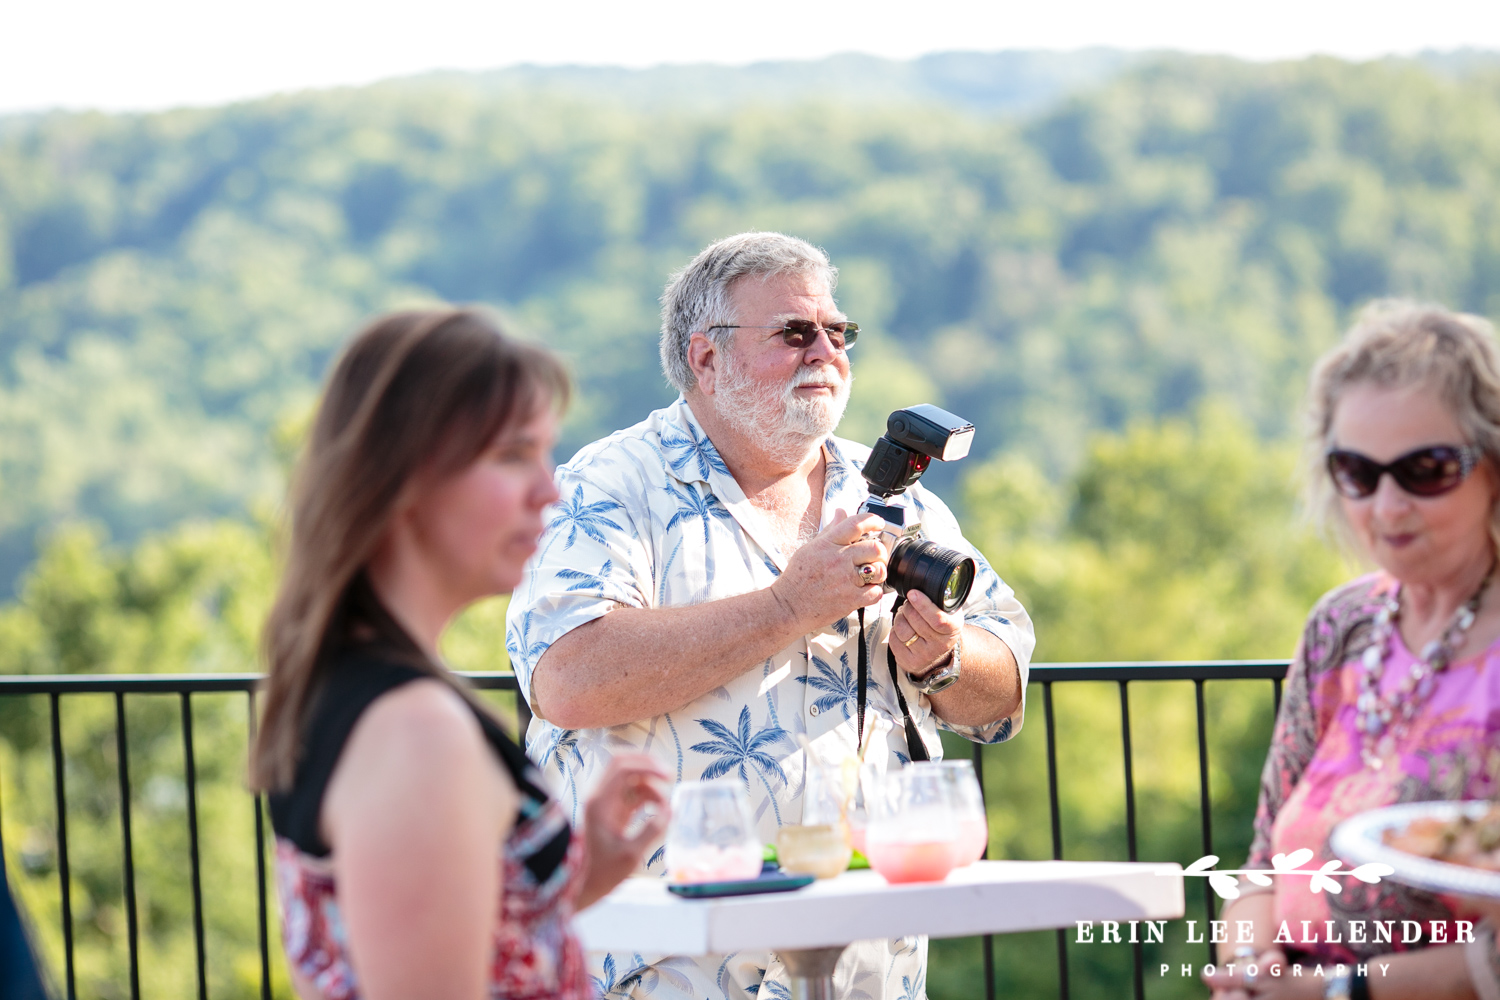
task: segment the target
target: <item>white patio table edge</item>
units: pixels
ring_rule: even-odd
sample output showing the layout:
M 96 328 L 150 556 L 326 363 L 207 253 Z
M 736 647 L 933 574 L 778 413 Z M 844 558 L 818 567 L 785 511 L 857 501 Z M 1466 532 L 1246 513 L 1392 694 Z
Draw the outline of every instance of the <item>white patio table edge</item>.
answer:
M 956 937 L 1073 926 L 1076 920 L 1157 920 L 1181 918 L 1185 911 L 1183 878 L 1178 864 L 1056 861 L 982 861 L 953 872 L 944 882 L 889 885 L 874 871 L 853 871 L 794 892 L 688 901 L 669 894 L 664 879 L 629 878 L 610 895 L 575 917 L 574 926 L 586 949 L 681 955 L 707 955 L 762 948 L 779 952 L 842 947 L 855 940 L 923 934 L 935 937 Z

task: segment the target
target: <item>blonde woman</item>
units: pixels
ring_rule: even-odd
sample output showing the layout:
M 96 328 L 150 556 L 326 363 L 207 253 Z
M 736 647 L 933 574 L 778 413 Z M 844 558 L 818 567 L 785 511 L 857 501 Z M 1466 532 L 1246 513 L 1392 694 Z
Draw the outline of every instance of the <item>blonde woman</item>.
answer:
M 1500 587 L 1495 587 L 1497 502 L 1500 498 L 1500 357 L 1488 322 L 1440 309 L 1393 301 L 1373 307 L 1318 366 L 1312 380 L 1310 444 L 1315 505 L 1377 569 L 1327 594 L 1312 611 L 1289 674 L 1263 777 L 1249 868 L 1270 868 L 1273 855 L 1311 848 L 1316 866 L 1333 859 L 1328 838 L 1338 822 L 1363 811 L 1399 802 L 1500 797 Z M 1311 893 L 1305 879 L 1286 879 L 1226 906 L 1224 919 L 1251 922 L 1254 941 L 1223 944 L 1220 959 L 1237 970 L 1208 977 L 1216 998 L 1374 997 L 1378 1000 L 1500 999 L 1492 938 L 1486 930 L 1471 944 L 1461 932 L 1462 903 L 1385 881 L 1371 886 L 1345 876 L 1340 893 Z M 1420 922 L 1421 940 L 1380 938 L 1376 921 Z

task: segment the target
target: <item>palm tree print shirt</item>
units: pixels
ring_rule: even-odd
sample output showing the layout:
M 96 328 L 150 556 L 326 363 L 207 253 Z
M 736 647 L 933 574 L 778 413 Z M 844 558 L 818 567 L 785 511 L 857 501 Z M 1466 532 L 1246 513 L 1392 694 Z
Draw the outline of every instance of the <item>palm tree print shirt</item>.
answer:
M 689 606 L 770 587 L 787 563 L 759 512 L 751 505 L 682 398 L 639 423 L 584 448 L 556 474 L 562 496 L 508 611 L 507 648 L 523 692 L 529 692 L 536 661 L 560 636 L 619 607 Z M 799 822 L 806 763 L 795 735 L 805 733 L 818 757 L 833 765 L 854 754 L 859 623 L 854 613 L 818 632 L 808 634 L 730 683 L 673 712 L 606 729 L 566 730 L 536 716 L 527 734 L 528 753 L 553 782 L 574 818 L 607 760 L 618 751 L 652 753 L 677 780 L 718 779 L 737 781 L 747 787 L 764 842 L 773 841 L 779 825 Z M 606 997 L 774 998 L 787 981 L 778 961 L 764 952 L 703 959 L 619 954 L 592 956 L 599 992 Z M 927 538 L 973 555 L 979 571 L 963 613 L 967 624 L 985 628 L 1009 645 L 1020 668 L 1023 693 L 1034 636 L 1029 618 L 1009 588 L 965 539 L 945 505 L 919 484 L 892 501 L 907 508 L 907 521 L 920 520 Z M 899 1000 L 923 993 L 926 939 L 864 942 L 847 950 L 839 972 L 839 995 L 862 1000 Z M 867 731 L 876 734 L 867 760 L 886 768 L 906 763 L 906 742 L 884 655 L 894 595 L 889 593 L 880 606 L 866 611 L 869 669 Z M 831 436 L 825 443 L 824 528 L 838 510 L 853 512 L 867 495 L 860 471 L 870 448 Z M 929 703 L 901 678 L 904 694 L 933 759 L 941 756 L 938 725 L 978 742 L 998 743 L 1018 733 L 1025 708 L 983 727 L 950 726 L 933 716 Z M 663 875 L 661 850 L 650 856 L 647 871 Z

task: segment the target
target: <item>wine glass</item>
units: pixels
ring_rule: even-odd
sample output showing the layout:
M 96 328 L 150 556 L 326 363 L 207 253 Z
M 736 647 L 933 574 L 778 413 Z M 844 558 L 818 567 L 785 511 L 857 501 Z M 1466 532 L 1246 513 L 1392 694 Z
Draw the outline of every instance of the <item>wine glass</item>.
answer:
M 971 760 L 953 760 L 913 764 L 914 767 L 932 768 L 942 774 L 947 785 L 958 823 L 957 867 L 967 866 L 983 857 L 988 845 L 987 815 L 982 792 Z
M 671 880 L 680 884 L 755 879 L 761 871 L 763 850 L 745 789 L 737 783 L 690 781 L 677 784 L 672 793 L 672 812 L 665 845 L 665 863 Z
M 866 835 L 866 854 L 872 867 L 891 883 L 942 881 L 955 866 L 958 859 L 958 818 L 953 806 L 948 780 L 940 770 L 909 766 L 888 775 L 866 802 L 871 813 Z

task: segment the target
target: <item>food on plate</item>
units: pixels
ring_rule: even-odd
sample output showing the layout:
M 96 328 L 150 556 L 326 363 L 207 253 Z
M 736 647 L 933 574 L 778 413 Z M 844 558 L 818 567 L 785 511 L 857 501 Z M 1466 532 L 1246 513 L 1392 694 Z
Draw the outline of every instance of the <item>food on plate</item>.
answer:
M 1500 871 L 1500 804 L 1493 804 L 1483 813 L 1475 817 L 1461 816 L 1449 819 L 1418 817 L 1401 830 L 1391 829 L 1384 832 L 1383 841 L 1388 847 L 1440 861 L 1493 871 Z

